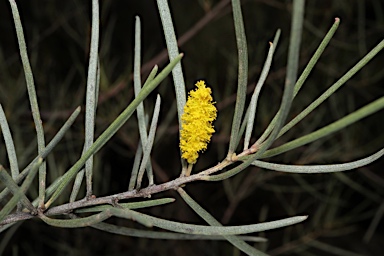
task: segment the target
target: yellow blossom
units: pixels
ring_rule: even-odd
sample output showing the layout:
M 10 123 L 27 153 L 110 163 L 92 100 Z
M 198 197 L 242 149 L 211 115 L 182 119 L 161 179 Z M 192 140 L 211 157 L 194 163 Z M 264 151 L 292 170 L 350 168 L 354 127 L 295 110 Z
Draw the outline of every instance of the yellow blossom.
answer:
M 197 89 L 189 92 L 188 99 L 184 108 L 184 112 L 181 118 L 182 120 L 182 128 L 180 134 L 180 147 L 182 154 L 182 158 L 186 159 L 189 164 L 195 164 L 198 157 L 198 152 L 202 152 L 206 149 L 212 135 L 215 131 L 213 127 L 212 123 L 216 118 L 217 114 L 217 110 L 214 104 L 211 94 L 211 89 L 205 85 L 205 82 L 201 80 L 196 83 Z

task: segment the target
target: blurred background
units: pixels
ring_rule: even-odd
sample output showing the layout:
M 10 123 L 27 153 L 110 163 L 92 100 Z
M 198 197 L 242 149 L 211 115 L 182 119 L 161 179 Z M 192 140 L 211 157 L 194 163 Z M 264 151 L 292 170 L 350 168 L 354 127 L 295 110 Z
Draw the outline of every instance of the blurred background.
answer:
M 250 167 L 238 175 L 223 182 L 199 182 L 187 185 L 185 189 L 207 210 L 225 225 L 251 224 L 290 216 L 309 214 L 309 219 L 302 224 L 258 234 L 268 239 L 268 243 L 260 243 L 255 246 L 273 255 L 380 255 L 384 249 L 384 224 L 382 217 L 384 210 L 384 158 L 357 170 L 334 174 L 293 175 Z M 84 106 L 90 35 L 91 1 L 24 1 L 17 1 L 23 25 L 36 86 L 46 139 L 48 143 L 77 106 Z M 237 71 L 237 52 L 230 0 L 172 1 L 170 5 L 181 50 L 185 55 L 182 61 L 187 90 L 192 89 L 197 80 L 204 79 L 213 90 L 213 95 L 219 112 L 215 125 L 216 132 L 208 149 L 200 158 L 193 170 L 197 171 L 213 166 L 226 156 L 236 95 Z M 341 19 L 339 29 L 293 103 L 289 119 L 295 116 L 344 74 L 359 60 L 384 38 L 384 3 L 379 0 L 353 0 L 349 1 L 307 0 L 299 69 L 302 71 L 337 16 Z M 156 63 L 162 68 L 168 61 L 156 1 L 101 1 L 101 27 L 100 48 L 101 80 L 96 125 L 96 135 L 100 135 L 133 98 L 132 74 L 134 29 L 135 15 L 140 16 L 142 25 L 142 81 Z M 174 241 L 131 238 L 102 232 L 91 228 L 61 229 L 48 226 L 36 219 L 15 226 L 0 235 L 0 248 L 5 255 L 242 255 L 226 241 Z M 260 136 L 278 109 L 283 91 L 293 1 L 263 0 L 244 0 L 242 4 L 249 54 L 248 102 L 265 60 L 270 42 L 279 28 L 282 32 L 269 75 L 261 94 L 252 142 Z M 6 113 L 15 142 L 20 168 L 24 168 L 37 154 L 36 139 L 11 12 L 8 1 L 0 1 L 0 101 Z M 291 164 L 326 164 L 347 162 L 368 156 L 384 146 L 384 111 L 380 111 L 328 137 L 267 160 L 271 162 Z M 371 62 L 309 116 L 276 142 L 275 146 L 307 134 L 332 122 L 384 95 L 384 53 L 380 53 Z M 127 190 L 133 160 L 139 139 L 136 116 L 133 116 L 102 150 L 95 156 L 94 193 L 99 197 Z M 156 89 L 162 98 L 162 109 L 152 157 L 156 184 L 179 177 L 181 167 L 178 144 L 178 129 L 172 80 L 168 78 Z M 63 140 L 47 158 L 49 183 L 63 174 L 80 157 L 84 139 L 84 113 L 82 113 Z M 159 217 L 191 223 L 205 224 L 172 190 L 152 197 L 175 197 L 176 203 L 142 211 Z M 3 139 L 0 135 L 0 164 L 9 167 Z M 145 110 L 151 115 L 157 93 L 153 93 L 145 100 Z M 111 223 L 133 227 L 141 227 L 129 221 L 111 219 Z M 37 196 L 37 182 L 29 194 L 32 199 Z M 58 203 L 68 202 L 69 191 Z

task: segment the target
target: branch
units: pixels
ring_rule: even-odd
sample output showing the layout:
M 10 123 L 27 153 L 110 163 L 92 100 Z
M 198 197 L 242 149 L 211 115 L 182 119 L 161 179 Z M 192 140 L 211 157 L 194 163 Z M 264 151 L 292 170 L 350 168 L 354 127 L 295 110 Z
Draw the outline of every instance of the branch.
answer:
M 116 205 L 117 202 L 121 200 L 133 198 L 148 198 L 152 196 L 150 195 L 170 190 L 175 190 L 181 186 L 188 183 L 195 181 L 202 180 L 206 180 L 207 175 L 220 171 L 234 162 L 225 160 L 217 165 L 199 173 L 190 176 L 184 177 L 180 177 L 170 181 L 158 185 L 154 185 L 138 190 L 133 190 L 112 195 L 98 198 L 92 198 L 88 199 L 86 198 L 70 203 L 65 204 L 51 208 L 44 213 L 45 216 L 59 215 L 71 213 L 73 211 L 80 208 L 99 205 L 106 204 Z M 13 223 L 18 221 L 30 219 L 37 216 L 27 213 L 16 213 L 9 215 L 0 223 L 0 227 L 7 224 Z

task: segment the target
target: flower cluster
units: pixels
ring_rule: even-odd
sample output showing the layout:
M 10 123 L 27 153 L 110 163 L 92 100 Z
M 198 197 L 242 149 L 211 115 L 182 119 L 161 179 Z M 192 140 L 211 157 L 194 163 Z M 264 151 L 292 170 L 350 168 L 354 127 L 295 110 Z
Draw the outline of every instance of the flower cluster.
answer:
M 182 120 L 182 128 L 180 134 L 180 147 L 182 154 L 182 158 L 186 159 L 189 164 L 195 164 L 198 157 L 198 152 L 202 152 L 206 149 L 212 135 L 215 131 L 213 127 L 212 123 L 216 118 L 217 114 L 217 110 L 214 104 L 210 88 L 206 86 L 205 82 L 201 80 L 196 83 L 197 89 L 189 92 L 188 99 L 184 108 L 184 112 L 181 118 Z

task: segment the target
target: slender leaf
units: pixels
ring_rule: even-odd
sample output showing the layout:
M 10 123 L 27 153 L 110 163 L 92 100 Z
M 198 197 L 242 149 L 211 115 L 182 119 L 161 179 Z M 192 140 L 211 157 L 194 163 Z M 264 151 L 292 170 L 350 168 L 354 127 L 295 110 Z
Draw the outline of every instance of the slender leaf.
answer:
M 48 217 L 43 214 L 39 215 L 40 219 L 49 225 L 62 228 L 74 228 L 85 227 L 93 225 L 101 222 L 107 219 L 112 216 L 111 212 L 108 210 L 103 211 L 103 212 L 86 217 L 73 219 L 53 219 Z
M 277 155 L 298 147 L 317 140 L 321 138 L 339 130 L 347 126 L 356 122 L 361 119 L 370 115 L 384 108 L 384 96 L 370 103 L 356 111 L 328 125 L 311 133 L 277 147 L 269 150 L 265 152 L 262 156 L 262 158 L 265 158 Z
M 257 83 L 249 105 L 249 112 L 244 142 L 244 150 L 248 149 L 250 142 L 252 132 L 254 127 L 254 123 L 256 112 L 257 104 L 260 92 L 264 84 L 270 69 L 274 52 L 276 48 L 275 47 L 272 43 L 270 43 L 270 47 L 268 53 L 267 58 L 264 65 L 259 79 Z
M 164 34 L 166 42 L 168 53 L 170 61 L 172 61 L 179 56 L 179 52 L 177 42 L 175 31 L 172 20 L 172 18 L 168 4 L 168 0 L 156 0 L 162 24 Z M 181 116 L 183 112 L 184 106 L 186 102 L 186 94 L 184 78 L 181 63 L 177 63 L 175 67 L 172 71 L 172 75 L 173 77 L 176 94 L 177 108 L 179 124 L 181 130 Z
M 171 232 L 157 231 L 146 230 L 142 230 L 114 225 L 105 223 L 99 223 L 91 226 L 92 227 L 104 231 L 115 234 L 128 236 L 135 237 L 157 239 L 182 240 L 224 240 L 223 236 L 213 236 L 199 235 L 183 234 Z M 238 236 L 241 240 L 253 242 L 264 242 L 268 241 L 265 238 L 248 236 Z
M 347 163 L 338 164 L 322 165 L 307 165 L 303 166 L 293 165 L 278 164 L 266 162 L 258 160 L 256 160 L 251 164 L 263 168 L 277 171 L 293 173 L 327 173 L 345 171 L 355 169 L 366 165 L 371 163 L 375 161 L 384 155 L 384 149 L 381 150 L 372 155 L 362 159 L 355 161 Z
M 135 21 L 135 39 L 134 62 L 134 89 L 136 98 L 141 89 L 141 68 L 140 70 L 141 64 L 141 30 L 140 19 L 137 15 Z M 138 106 L 136 111 L 138 119 L 139 132 L 140 136 L 141 144 L 144 149 L 147 144 L 147 127 L 146 114 L 145 114 L 143 102 L 141 102 Z M 147 170 L 148 176 L 153 176 L 153 172 L 151 162 L 147 160 L 147 164 L 145 167 Z M 136 183 L 136 178 L 135 181 Z
M 128 191 L 134 190 L 137 179 L 138 172 L 140 167 L 140 163 L 142 156 L 143 152 L 142 148 L 141 143 L 139 143 L 137 148 L 134 160 L 133 166 L 131 171 L 131 175 L 128 188 Z
M 245 131 L 248 124 L 249 115 L 250 111 L 251 103 L 250 106 L 248 106 L 246 113 L 244 117 L 244 119 L 240 128 L 239 133 L 237 137 L 236 146 L 236 148 L 243 135 Z M 281 32 L 280 29 L 278 29 L 275 34 L 273 42 L 274 50 L 276 49 Z M 269 136 L 269 133 L 268 134 Z
M 15 147 L 13 141 L 12 135 L 10 131 L 6 117 L 1 104 L 0 105 L 0 125 L 3 135 L 5 143 L 9 161 L 10 165 L 11 173 L 12 178 L 15 180 L 19 174 L 19 170 L 16 152 Z
M 169 57 L 170 61 L 171 61 L 179 55 L 179 52 L 177 40 L 170 10 L 168 3 L 168 0 L 156 0 L 161 20 Z M 184 107 L 186 103 L 186 91 L 184 79 L 181 62 L 176 64 L 175 68 L 172 70 L 172 74 L 173 78 L 175 91 L 176 95 L 176 101 L 179 127 L 181 131 L 182 123 L 181 117 L 184 111 Z M 181 158 L 182 173 L 184 173 L 187 167 L 186 161 Z
M 234 235 L 258 232 L 274 229 L 287 226 L 296 224 L 301 222 L 307 219 L 307 216 L 299 216 L 287 218 L 276 221 L 266 222 L 258 224 L 254 224 L 241 226 L 229 226 L 225 227 L 209 226 L 205 226 L 190 224 L 180 223 L 172 221 L 162 219 L 154 217 L 126 209 L 122 209 L 114 208 L 110 210 L 114 216 L 122 218 L 132 219 L 140 223 L 149 227 L 154 226 L 168 230 L 183 233 L 193 234 L 216 235 Z
M 246 91 L 248 75 L 248 54 L 246 37 L 242 15 L 240 0 L 232 0 L 233 16 L 234 21 L 236 38 L 238 54 L 238 73 L 237 92 L 235 109 L 232 124 L 229 146 L 227 157 L 230 158 L 236 149 L 237 143 L 237 137 L 239 133 L 240 126 L 244 110 L 245 101 L 246 97 Z
M 12 10 L 13 19 L 15 23 L 16 32 L 18 41 L 21 59 L 22 61 L 27 85 L 27 89 L 29 97 L 32 113 L 37 135 L 38 149 L 38 154 L 41 155 L 44 151 L 45 147 L 45 143 L 44 132 L 38 104 L 36 92 L 32 70 L 30 64 L 25 40 L 21 21 L 17 6 L 15 0 L 9 0 L 10 5 Z M 40 201 L 39 206 L 40 208 L 44 208 L 45 193 L 46 179 L 46 167 L 45 162 L 40 166 L 39 175 L 39 197 Z
M 94 139 L 95 117 L 97 105 L 96 104 L 96 96 L 98 93 L 96 92 L 97 86 L 97 73 L 99 38 L 99 5 L 98 0 L 92 0 L 92 15 L 91 34 L 90 53 L 88 69 L 87 84 L 86 102 L 85 113 L 85 137 L 84 152 L 88 150 L 93 143 Z M 93 165 L 93 156 L 90 156 L 87 160 L 85 164 L 86 184 L 86 196 L 91 198 L 92 194 L 92 187 Z
M 80 190 L 83 179 L 85 172 L 85 171 L 83 168 L 81 171 L 80 170 L 76 176 L 73 186 L 70 197 L 69 202 L 73 202 L 75 201 Z
M 149 133 L 147 143 L 145 146 L 144 150 L 143 157 L 140 168 L 138 173 L 136 189 L 137 188 L 138 190 L 141 186 L 142 179 L 144 174 L 145 168 L 148 164 L 150 159 L 150 154 L 152 149 L 156 131 L 158 120 L 159 115 L 160 111 L 160 107 L 161 99 L 159 95 L 157 95 L 157 97 L 153 115 Z M 152 173 L 148 171 L 149 186 L 153 185 L 154 183 L 153 173 Z
M 213 226 L 222 226 L 220 222 L 219 222 L 210 214 L 195 201 L 181 188 L 180 187 L 177 191 L 186 203 L 202 218 L 210 225 Z M 258 250 L 246 243 L 238 237 L 236 236 L 224 236 L 225 239 L 242 251 L 248 254 L 249 255 L 267 255 L 262 252 Z

